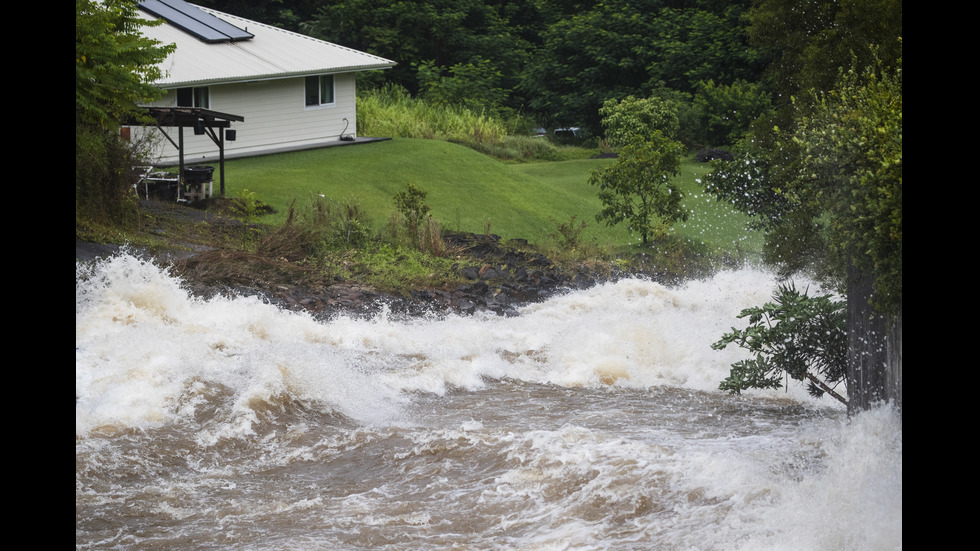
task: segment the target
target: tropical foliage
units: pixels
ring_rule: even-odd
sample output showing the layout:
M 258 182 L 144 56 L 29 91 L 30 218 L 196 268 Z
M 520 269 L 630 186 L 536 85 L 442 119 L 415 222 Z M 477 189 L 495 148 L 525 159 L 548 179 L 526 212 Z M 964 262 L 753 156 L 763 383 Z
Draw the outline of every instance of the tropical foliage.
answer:
M 748 318 L 749 324 L 744 330 L 734 328 L 711 346 L 718 351 L 734 343 L 752 354 L 752 358 L 733 363 L 729 376 L 720 383 L 720 388 L 736 395 L 751 388 L 777 388 L 783 385 L 783 376 L 807 383 L 811 394 L 818 397 L 827 392 L 840 401 L 847 401 L 833 389 L 845 380 L 847 360 L 846 304 L 827 294 L 810 297 L 806 291 L 800 292 L 792 285 L 780 285 L 772 300 L 762 306 L 745 309 L 738 315 L 739 319 Z
M 670 181 L 679 174 L 683 145 L 664 136 L 658 129 L 647 139 L 637 138 L 621 149 L 615 163 L 591 173 L 590 184 L 599 188 L 598 195 L 604 207 L 596 216 L 596 220 L 611 225 L 626 223 L 631 232 L 640 233 L 642 245 L 648 244 L 649 237 L 663 234 L 669 226 L 678 221 L 688 220 L 688 212 L 680 205 L 684 195 Z
M 678 110 L 674 101 L 653 96 L 648 98 L 637 98 L 633 96 L 628 96 L 620 101 L 612 99 L 606 101 L 598 111 L 602 119 L 601 123 L 605 130 L 605 139 L 611 147 L 620 147 L 629 143 L 635 139 L 645 139 L 657 131 L 669 138 L 674 139 L 679 128 Z
M 706 191 L 758 218 L 756 227 L 766 230 L 765 258 L 788 276 L 802 271 L 813 273 L 847 295 L 847 336 L 848 408 L 854 412 L 893 396 L 900 401 L 900 387 L 893 381 L 900 378 L 900 329 L 903 294 L 902 289 L 902 13 L 900 1 L 876 0 L 817 1 L 804 3 L 779 0 L 764 0 L 752 9 L 752 39 L 774 45 L 782 54 L 769 70 L 776 88 L 786 100 L 770 115 L 759 117 L 739 146 L 737 160 L 722 164 L 704 180 Z M 889 346 L 895 338 L 899 347 Z
M 119 123 L 141 116 L 137 105 L 158 98 L 161 91 L 151 84 L 160 74 L 157 65 L 174 47 L 145 39 L 138 29 L 149 22 L 138 16 L 135 4 L 124 0 L 76 0 L 76 217 L 92 223 L 112 226 L 126 223 L 127 215 L 136 212 L 130 204 L 134 198 L 129 167 L 140 162 L 135 158 L 139 153 L 133 146 L 119 139 Z
M 843 73 L 835 90 L 815 98 L 813 114 L 801 118 L 799 127 L 792 138 L 802 155 L 800 180 L 793 189 L 801 201 L 816 206 L 812 209 L 828 219 L 828 241 L 863 273 L 873 274 L 876 305 L 882 310 L 894 311 L 902 301 L 902 273 L 903 201 L 902 62 L 899 58 L 895 67 L 884 67 L 880 62 L 860 70 L 855 68 Z
M 300 0 L 280 0 L 270 17 L 278 21 L 285 8 L 302 20 L 298 29 L 312 36 L 366 51 L 399 62 L 394 69 L 367 79 L 366 84 L 377 84 L 376 77 L 405 88 L 410 94 L 425 96 L 436 102 L 451 100 L 488 113 L 523 114 L 548 127 L 580 127 L 589 135 L 601 135 L 599 108 L 608 100 L 621 100 L 627 96 L 648 97 L 658 90 L 692 95 L 698 82 L 711 79 L 719 85 L 729 85 L 740 79 L 757 83 L 770 55 L 748 44 L 746 14 L 751 0 L 737 2 L 646 0 L 588 4 L 558 0 L 412 0 L 398 3 L 379 0 L 337 0 L 313 5 Z M 240 0 L 210 0 L 205 4 L 248 16 Z
M 135 3 L 122 0 L 76 0 L 76 126 L 107 128 L 114 130 L 121 120 L 138 114 L 137 105 L 158 98 L 163 92 L 151 84 L 160 77 L 159 63 L 173 50 L 174 45 L 163 45 L 145 38 L 139 31 L 140 27 L 159 23 L 139 18 Z

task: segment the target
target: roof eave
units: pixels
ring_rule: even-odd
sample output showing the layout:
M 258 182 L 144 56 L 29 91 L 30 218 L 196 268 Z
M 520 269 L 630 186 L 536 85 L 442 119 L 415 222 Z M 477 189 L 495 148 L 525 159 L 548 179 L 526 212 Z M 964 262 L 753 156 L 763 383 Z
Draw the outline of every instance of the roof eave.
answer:
M 397 64 L 393 62 L 389 64 L 370 65 L 351 67 L 332 68 L 286 73 L 272 73 L 264 75 L 249 75 L 238 77 L 195 80 L 191 81 L 157 81 L 153 85 L 160 88 L 171 88 L 225 84 L 230 84 L 285 79 L 327 74 L 338 74 L 390 69 Z

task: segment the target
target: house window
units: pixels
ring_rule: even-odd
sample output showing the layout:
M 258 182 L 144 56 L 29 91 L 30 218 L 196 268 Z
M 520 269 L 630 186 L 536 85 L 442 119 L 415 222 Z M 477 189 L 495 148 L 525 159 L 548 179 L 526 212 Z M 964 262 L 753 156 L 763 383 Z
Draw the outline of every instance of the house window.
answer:
M 306 76 L 305 93 L 307 107 L 334 104 L 334 80 L 333 75 Z
M 188 87 L 186 88 L 181 88 L 177 90 L 177 106 L 182 107 L 197 107 L 206 109 L 210 108 L 209 101 L 209 88 L 205 87 Z

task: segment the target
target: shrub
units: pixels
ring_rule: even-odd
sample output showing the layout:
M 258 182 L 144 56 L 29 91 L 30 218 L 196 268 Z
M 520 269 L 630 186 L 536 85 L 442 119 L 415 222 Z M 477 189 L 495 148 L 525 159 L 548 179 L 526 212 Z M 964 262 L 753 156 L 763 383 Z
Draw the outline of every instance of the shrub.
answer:
M 143 164 L 139 159 L 139 153 L 113 133 L 96 128 L 76 129 L 76 218 L 104 226 L 135 227 L 138 214 L 138 197 L 133 188 L 139 176 L 130 170 L 132 166 Z
M 408 184 L 406 190 L 395 194 L 394 198 L 397 211 L 401 213 L 410 229 L 415 230 L 422 225 L 430 210 L 429 205 L 423 203 L 427 193 L 417 188 L 412 184 Z
M 556 225 L 556 233 L 551 235 L 558 241 L 560 246 L 566 249 L 576 249 L 579 245 L 581 233 L 588 226 L 584 221 L 580 222 L 576 221 L 577 216 L 573 214 L 568 222 L 564 222 L 552 220 Z
M 712 345 L 713 349 L 720 350 L 733 343 L 751 352 L 755 357 L 732 364 L 730 374 L 720 385 L 720 389 L 735 394 L 750 388 L 778 388 L 782 383 L 783 374 L 798 381 L 807 381 L 809 393 L 817 397 L 827 392 L 842 402 L 847 402 L 832 389 L 845 379 L 847 358 L 846 302 L 834 300 L 829 294 L 812 297 L 789 284 L 779 286 L 772 300 L 761 307 L 745 308 L 737 318 L 749 318 L 749 326 L 743 330 L 733 329 Z
M 699 141 L 709 145 L 735 144 L 747 131 L 753 122 L 773 109 L 770 96 L 760 84 L 739 80 L 727 86 L 717 85 L 711 80 L 699 82 L 693 102 L 693 109 L 699 121 L 698 127 L 700 132 Z
M 396 193 L 394 197 L 397 209 L 402 218 L 409 237 L 413 246 L 417 247 L 420 251 L 427 252 L 435 256 L 441 256 L 444 252 L 439 222 L 429 214 L 431 208 L 423 202 L 427 194 L 413 185 L 408 183 L 406 191 Z
M 668 138 L 674 138 L 679 128 L 678 110 L 673 100 L 664 99 L 654 96 L 646 99 L 629 96 L 620 101 L 607 100 L 599 110 L 602 119 L 601 123 L 605 130 L 605 138 L 612 147 L 623 147 L 636 138 L 644 140 L 649 139 L 655 131 L 659 131 Z

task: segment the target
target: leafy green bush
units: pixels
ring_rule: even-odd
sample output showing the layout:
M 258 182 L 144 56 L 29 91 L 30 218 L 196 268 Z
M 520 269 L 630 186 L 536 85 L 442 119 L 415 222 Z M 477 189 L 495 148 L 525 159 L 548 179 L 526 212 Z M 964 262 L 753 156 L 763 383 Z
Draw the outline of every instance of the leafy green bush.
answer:
M 752 353 L 753 358 L 733 363 L 729 375 L 718 388 L 737 394 L 750 388 L 778 388 L 782 383 L 783 374 L 799 381 L 807 381 L 810 395 L 821 396 L 825 391 L 846 404 L 845 399 L 832 389 L 845 380 L 847 356 L 846 302 L 835 300 L 829 294 L 812 297 L 791 285 L 779 285 L 771 303 L 742 310 L 738 319 L 749 317 L 749 326 L 742 330 L 733 328 L 711 347 L 718 351 L 734 343 Z
M 395 194 L 394 198 L 397 210 L 404 216 L 407 225 L 412 229 L 420 227 L 429 213 L 431 207 L 423 202 L 427 193 L 417 188 L 413 184 L 409 183 L 406 190 Z
M 739 80 L 727 86 L 715 84 L 713 80 L 698 81 L 693 102 L 693 109 L 698 121 L 698 142 L 708 146 L 733 145 L 741 139 L 754 121 L 773 110 L 770 94 L 759 83 L 749 83 L 743 80 Z
M 412 184 L 408 184 L 406 190 L 396 193 L 394 197 L 397 209 L 402 218 L 406 230 L 412 245 L 422 251 L 438 257 L 443 255 L 444 249 L 439 222 L 429 214 L 431 208 L 423 202 L 427 193 L 419 189 Z
M 605 130 L 605 139 L 612 147 L 623 147 L 636 138 L 649 139 L 657 130 L 669 138 L 674 138 L 679 128 L 678 109 L 673 100 L 652 96 L 648 98 L 637 98 L 629 95 L 621 101 L 607 100 L 599 110 L 602 119 L 601 123 Z
M 568 249 L 574 249 L 579 246 L 581 233 L 588 225 L 583 221 L 579 222 L 576 220 L 577 216 L 573 213 L 568 222 L 554 221 L 556 225 L 556 233 L 551 235 L 558 242 L 561 247 Z
M 129 168 L 140 164 L 134 151 L 114 133 L 96 127 L 76 128 L 76 219 L 104 226 L 136 227 L 136 220 L 138 199 L 133 186 L 138 177 Z

